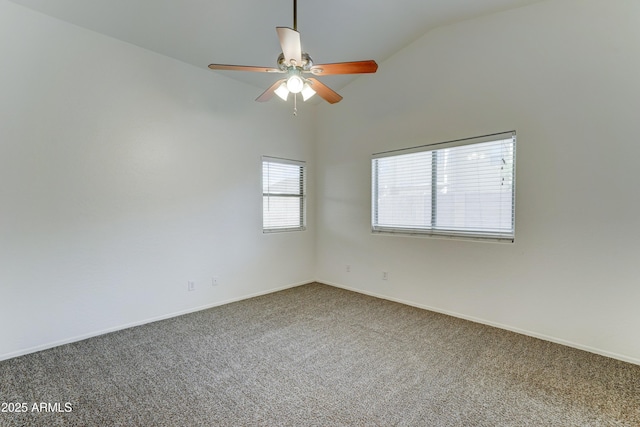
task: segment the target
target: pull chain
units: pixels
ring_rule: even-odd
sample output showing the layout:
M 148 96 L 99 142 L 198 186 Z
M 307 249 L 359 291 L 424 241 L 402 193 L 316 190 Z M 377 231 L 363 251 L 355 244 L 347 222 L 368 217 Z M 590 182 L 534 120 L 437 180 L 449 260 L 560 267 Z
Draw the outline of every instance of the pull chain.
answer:
M 298 93 L 294 94 L 294 108 L 293 115 L 296 116 L 297 116 L 297 94 Z

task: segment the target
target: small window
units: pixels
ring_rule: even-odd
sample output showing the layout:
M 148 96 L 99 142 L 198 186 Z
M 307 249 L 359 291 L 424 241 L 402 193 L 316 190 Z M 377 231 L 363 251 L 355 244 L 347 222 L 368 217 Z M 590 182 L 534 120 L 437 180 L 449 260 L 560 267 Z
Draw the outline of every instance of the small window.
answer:
M 372 160 L 372 231 L 377 232 L 434 235 L 513 241 L 515 218 L 515 132 L 492 135 L 375 154 Z
M 262 162 L 263 208 L 263 232 L 298 231 L 305 229 L 305 205 L 306 201 L 305 186 L 305 162 L 267 157 L 263 157 Z

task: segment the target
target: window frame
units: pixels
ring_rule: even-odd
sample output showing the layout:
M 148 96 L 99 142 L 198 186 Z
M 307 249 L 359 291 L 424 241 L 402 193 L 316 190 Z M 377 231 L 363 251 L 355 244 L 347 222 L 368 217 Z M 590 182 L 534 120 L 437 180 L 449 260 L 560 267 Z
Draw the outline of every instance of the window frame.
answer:
M 515 242 L 515 214 L 516 192 L 516 131 L 508 131 L 487 135 L 418 146 L 409 148 L 386 151 L 372 154 L 371 163 L 371 193 L 372 197 L 371 204 L 371 231 L 375 234 L 393 234 L 415 236 L 451 238 L 474 240 L 493 241 L 509 243 Z M 437 193 L 438 189 L 437 174 L 438 169 L 437 158 L 437 151 L 453 148 L 504 140 L 512 139 L 511 212 L 511 231 L 489 231 L 480 229 L 472 230 L 460 230 L 440 228 L 436 224 L 438 204 Z M 427 226 L 397 226 L 379 225 L 377 216 L 379 212 L 378 206 L 379 196 L 378 182 L 379 174 L 377 160 L 402 155 L 432 151 L 431 170 L 431 204 L 429 208 L 431 212 L 431 224 Z
M 262 229 L 264 234 L 285 232 L 302 231 L 306 231 L 306 212 L 307 208 L 306 203 L 307 194 L 306 189 L 306 176 L 307 178 L 306 162 L 297 160 L 267 156 L 262 156 L 261 163 L 262 196 Z M 265 163 L 287 165 L 294 165 L 300 167 L 300 177 L 298 189 L 300 193 L 274 193 L 265 191 L 264 173 Z M 299 199 L 299 206 L 298 225 L 294 226 L 276 227 L 273 226 L 269 227 L 265 226 L 265 199 L 274 198 L 284 198 L 294 197 Z

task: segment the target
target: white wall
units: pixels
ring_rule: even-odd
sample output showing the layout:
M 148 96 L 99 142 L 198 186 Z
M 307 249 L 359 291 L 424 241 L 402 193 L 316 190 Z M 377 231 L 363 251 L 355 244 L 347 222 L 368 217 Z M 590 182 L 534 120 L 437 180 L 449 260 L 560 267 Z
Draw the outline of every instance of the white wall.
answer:
M 320 281 L 500 326 L 640 364 L 640 260 L 640 206 L 638 168 L 640 156 L 640 3 L 636 0 L 553 0 L 440 28 L 423 36 L 381 65 L 378 74 L 361 78 L 343 90 L 344 102 L 319 111 L 319 133 L 317 145 L 318 251 L 317 276 Z M 516 244 L 503 244 L 441 239 L 371 235 L 370 230 L 370 154 L 381 151 L 511 130 L 517 130 L 517 173 Z M 389 271 L 389 281 L 381 281 L 381 271 Z
M 314 107 L 306 107 L 294 120 L 290 105 L 253 103 L 260 90 L 237 82 L 205 68 L 199 69 L 30 11 L 5 0 L 0 0 L 0 321 L 0 359 L 157 318 L 313 280 L 315 262 L 313 200 L 311 196 L 308 232 L 264 235 L 261 230 L 261 155 L 273 155 L 309 161 L 309 191 L 314 188 L 313 135 Z M 187 281 L 196 281 L 196 292 L 187 292 Z M 210 286 L 212 275 L 220 279 L 217 287 Z
M 640 205 L 637 170 L 640 99 L 640 4 L 635 0 L 554 0 L 433 30 L 383 64 L 375 76 L 364 76 L 341 91 L 346 99 L 333 106 L 322 105 L 316 118 L 312 106 L 293 119 L 288 105 L 253 103 L 259 91 L 203 68 L 199 69 L 29 11 L 5 0 L 0 0 L 0 320 L 0 360 L 95 334 L 316 279 L 328 283 L 466 317 L 640 363 L 639 261 Z M 513 129 L 518 131 L 516 244 L 502 244 L 423 238 L 376 236 L 370 234 L 370 154 L 379 151 Z M 260 227 L 260 156 L 264 154 L 309 160 L 310 219 L 308 232 L 262 235 Z M 186 281 L 196 281 L 196 292 L 186 292 Z M 214 274 L 221 282 L 216 288 L 207 285 Z M 381 281 L 382 270 L 390 271 L 389 281 Z

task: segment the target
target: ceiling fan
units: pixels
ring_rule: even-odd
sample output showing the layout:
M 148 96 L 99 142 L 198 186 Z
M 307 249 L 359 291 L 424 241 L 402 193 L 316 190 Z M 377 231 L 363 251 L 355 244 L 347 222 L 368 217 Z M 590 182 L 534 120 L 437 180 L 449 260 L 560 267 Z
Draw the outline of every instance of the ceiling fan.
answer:
M 322 64 L 314 64 L 308 53 L 302 51 L 300 39 L 300 34 L 297 30 L 297 0 L 293 0 L 293 28 L 283 27 L 276 27 L 277 34 L 282 48 L 282 52 L 277 59 L 277 67 L 272 68 L 268 67 L 232 65 L 220 64 L 211 64 L 207 67 L 213 70 L 224 70 L 275 73 L 286 74 L 286 77 L 277 81 L 258 97 L 255 101 L 262 102 L 270 100 L 275 93 L 286 102 L 290 93 L 294 93 L 294 115 L 297 115 L 297 95 L 301 94 L 304 102 L 317 93 L 322 98 L 332 104 L 339 102 L 343 97 L 315 78 L 306 76 L 320 76 L 344 74 L 352 74 L 375 73 L 378 67 L 377 63 L 373 60 Z

